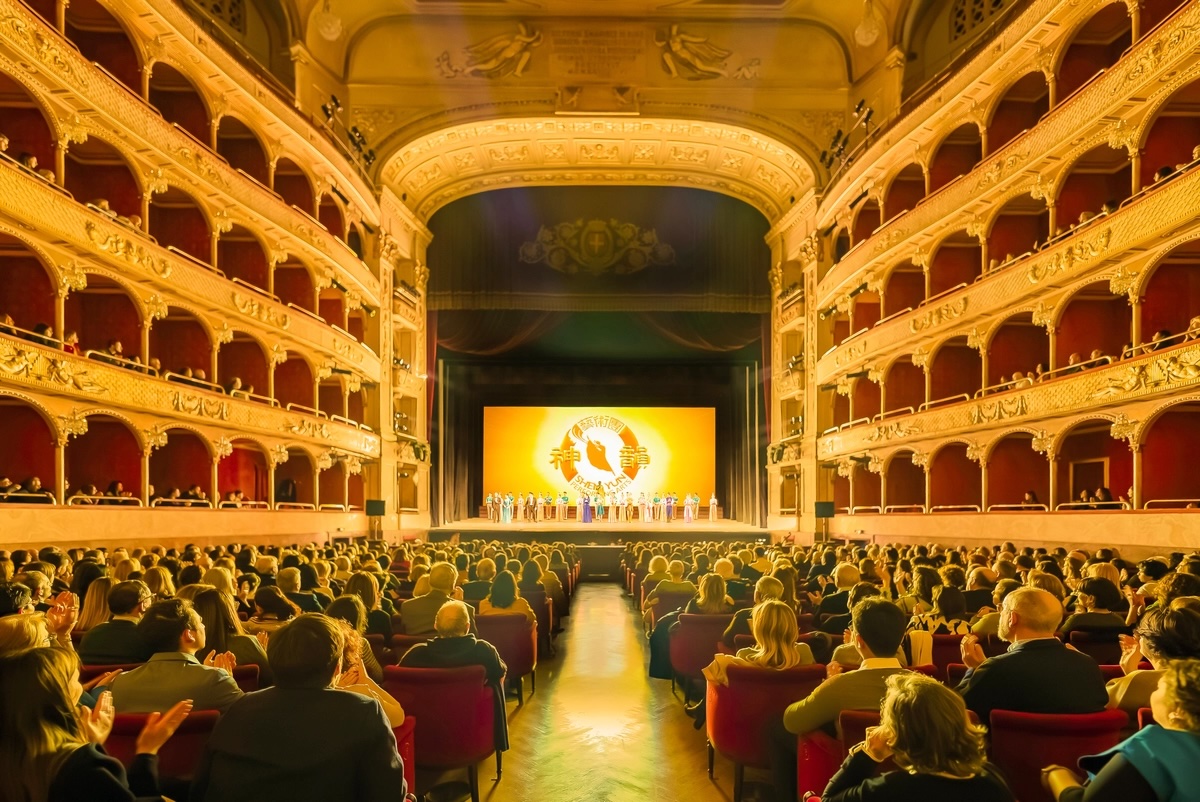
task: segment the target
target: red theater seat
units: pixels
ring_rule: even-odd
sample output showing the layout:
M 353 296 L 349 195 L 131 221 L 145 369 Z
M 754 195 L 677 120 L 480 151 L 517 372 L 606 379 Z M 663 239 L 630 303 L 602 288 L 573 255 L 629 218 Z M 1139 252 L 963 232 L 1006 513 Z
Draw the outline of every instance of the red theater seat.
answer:
M 695 594 L 683 591 L 664 591 L 655 598 L 655 602 L 652 608 L 652 625 L 665 614 L 684 608 L 689 600 L 693 599 Z
M 1139 708 L 1137 715 L 1137 721 L 1139 729 L 1156 724 L 1154 719 L 1152 709 L 1148 707 Z
M 258 690 L 260 681 L 260 668 L 257 664 L 237 665 L 232 672 L 232 677 L 239 687 L 245 693 L 250 693 Z
M 523 704 L 523 677 L 530 674 L 531 682 L 531 691 L 536 690 L 537 640 L 537 630 L 522 613 L 477 616 L 476 622 L 480 639 L 494 645 L 507 669 L 507 681 L 516 685 L 519 703 Z
M 158 755 L 158 770 L 160 777 L 190 782 L 201 759 L 208 739 L 220 716 L 217 710 L 193 710 L 181 724 L 175 733 L 160 749 Z M 113 730 L 104 745 L 104 751 L 127 766 L 131 763 L 136 755 L 136 742 L 149 714 L 117 714 L 114 719 Z
M 1101 665 L 1118 665 L 1121 658 L 1121 649 L 1117 631 L 1101 632 L 1072 631 L 1069 636 L 1070 644 L 1080 651 L 1092 657 Z
M 1016 798 L 1023 802 L 1053 802 L 1053 798 L 1041 785 L 1041 769 L 1052 764 L 1074 767 L 1081 756 L 1100 753 L 1116 745 L 1121 739 L 1121 733 L 1128 723 L 1128 716 L 1121 710 L 1109 710 L 1091 714 L 1038 714 L 996 710 L 991 713 L 991 758 L 1004 773 Z
M 395 665 L 398 661 L 396 656 L 393 650 L 387 646 L 384 635 L 377 633 L 367 633 L 365 637 L 370 647 L 375 658 L 381 666 Z
M 80 672 L 80 683 L 85 684 L 98 677 L 115 670 L 130 671 L 140 667 L 142 663 L 136 663 L 132 664 L 96 665 L 81 665 L 79 670 Z
M 396 663 L 402 659 L 409 649 L 418 644 L 425 643 L 432 638 L 428 636 L 423 636 L 409 635 L 397 633 L 392 635 L 392 649 Z
M 685 700 L 690 699 L 691 680 L 700 680 L 704 668 L 711 663 L 725 630 L 732 619 L 732 615 L 703 615 L 681 614 L 678 618 L 678 625 L 670 632 L 670 661 L 673 672 L 684 679 Z
M 393 732 L 397 745 L 397 750 L 404 764 L 404 775 L 409 793 L 416 795 L 415 762 L 415 732 L 416 720 L 414 716 L 408 715 L 400 726 L 393 728 Z

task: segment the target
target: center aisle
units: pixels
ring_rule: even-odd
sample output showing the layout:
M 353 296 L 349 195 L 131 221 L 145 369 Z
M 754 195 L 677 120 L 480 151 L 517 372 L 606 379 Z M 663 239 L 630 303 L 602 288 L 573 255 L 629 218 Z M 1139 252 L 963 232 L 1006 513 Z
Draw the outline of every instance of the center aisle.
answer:
M 682 709 L 681 693 L 672 697 L 671 682 L 647 678 L 648 648 L 630 601 L 616 584 L 581 583 L 572 601 L 566 630 L 557 640 L 557 656 L 539 665 L 537 690 L 530 696 L 527 679 L 524 708 L 508 704 L 511 749 L 505 753 L 503 780 L 487 789 L 494 774 L 494 761 L 485 761 L 480 768 L 481 797 L 496 802 L 637 802 L 647 800 L 690 802 L 728 802 L 732 786 L 732 766 L 718 757 L 715 783 L 708 778 L 704 731 L 696 731 Z

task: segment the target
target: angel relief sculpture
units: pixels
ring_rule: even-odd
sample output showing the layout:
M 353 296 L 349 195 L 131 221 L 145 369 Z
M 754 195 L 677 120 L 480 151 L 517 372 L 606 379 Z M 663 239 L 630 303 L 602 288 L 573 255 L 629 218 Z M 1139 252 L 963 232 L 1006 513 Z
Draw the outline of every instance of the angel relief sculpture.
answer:
M 663 49 L 661 56 L 664 68 L 671 77 L 681 77 L 687 80 L 702 80 L 729 76 L 725 64 L 732 55 L 732 51 L 726 50 L 710 42 L 709 38 L 683 33 L 678 24 L 673 24 L 663 34 L 662 40 L 656 33 L 655 45 Z
M 519 23 L 517 33 L 499 34 L 462 49 L 466 61 L 460 66 L 454 63 L 449 51 L 444 51 L 437 59 L 437 66 L 444 77 L 469 77 L 499 78 L 508 76 L 521 77 L 531 57 L 531 50 L 541 45 L 543 39 L 541 33 L 530 29 L 525 23 Z

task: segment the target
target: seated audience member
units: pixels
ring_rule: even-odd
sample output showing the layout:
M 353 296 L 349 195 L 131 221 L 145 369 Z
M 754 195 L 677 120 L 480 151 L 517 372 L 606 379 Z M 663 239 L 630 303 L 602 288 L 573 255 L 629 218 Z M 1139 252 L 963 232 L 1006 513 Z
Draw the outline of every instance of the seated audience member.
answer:
M 143 575 L 143 579 L 156 601 L 166 600 L 175 596 L 175 586 L 169 571 L 163 565 L 156 565 L 146 569 Z
M 336 680 L 335 687 L 341 690 L 357 693 L 373 699 L 379 702 L 392 728 L 399 727 L 404 721 L 405 713 L 401 704 L 381 687 L 370 675 L 365 665 L 364 655 L 370 652 L 370 648 L 349 623 L 341 621 L 344 639 L 344 647 L 342 659 L 343 670 Z
M 474 580 L 468 581 L 461 585 L 463 598 L 466 601 L 479 601 L 486 598 L 491 591 L 492 580 L 496 577 L 496 564 L 492 559 L 484 557 L 476 564 Z
M 720 575 L 713 573 L 706 573 L 701 579 L 700 585 L 697 596 L 687 602 L 684 608 L 684 614 L 723 615 L 733 614 L 733 603 L 726 595 L 725 581 Z
M 78 800 L 112 800 L 159 799 L 156 753 L 191 711 L 191 702 L 184 700 L 161 713 L 152 714 L 136 740 L 136 756 L 127 771 L 122 763 L 101 750 L 113 727 L 112 698 L 104 691 L 94 709 L 84 714 L 77 709 L 82 694 L 76 657 L 64 650 L 36 648 L 0 658 L 0 734 L 0 799 L 18 801 L 74 802 Z
M 233 598 L 215 588 L 208 588 L 197 593 L 192 602 L 204 625 L 206 643 L 204 648 L 197 653 L 197 657 L 203 661 L 211 654 L 232 653 L 238 665 L 257 665 L 259 669 L 259 687 L 265 687 L 273 683 L 265 648 L 270 638 L 263 631 L 254 636 L 247 634 L 237 616 Z
M 192 700 L 196 709 L 213 709 L 225 712 L 243 693 L 230 675 L 237 662 L 231 653 L 210 653 L 203 664 L 194 656 L 206 647 L 205 628 L 198 613 L 185 601 L 174 599 L 151 604 L 136 627 L 152 654 L 147 663 L 115 678 L 111 685 L 114 709 L 122 713 L 146 713 L 165 710 L 183 699 Z
M 1173 662 L 1186 659 L 1200 659 L 1200 612 L 1177 603 L 1164 607 L 1157 607 L 1148 611 L 1136 628 L 1132 637 L 1122 637 L 1122 651 L 1121 664 L 1126 676 L 1108 681 L 1108 707 L 1122 709 L 1135 718 L 1139 709 L 1150 706 L 1150 699 L 1166 667 Z M 1140 670 L 1139 666 L 1144 659 L 1153 667 L 1149 670 Z
M 880 726 L 867 729 L 867 740 L 850 749 L 847 757 L 822 794 L 823 802 L 856 802 L 869 799 L 879 802 L 907 802 L 911 800 L 971 800 L 975 802 L 1012 802 L 1013 795 L 996 769 L 987 764 L 986 728 L 970 723 L 961 697 L 932 678 L 913 673 L 899 673 L 887 677 L 887 693 L 882 703 Z M 878 775 L 879 764 L 891 758 L 899 769 Z
M 107 596 L 107 603 L 111 619 L 87 631 L 81 640 L 78 651 L 81 662 L 86 665 L 106 665 L 139 663 L 148 660 L 152 653 L 136 627 L 153 601 L 153 597 L 146 585 L 140 581 L 128 581 L 119 583 L 110 590 Z
M 977 566 L 969 571 L 966 588 L 963 594 L 967 612 L 973 615 L 983 607 L 992 603 L 992 597 L 998 578 L 996 572 L 987 567 Z
M 541 568 L 534 559 L 529 559 L 522 567 L 518 588 L 523 594 L 538 593 L 545 594 L 545 589 L 542 583 L 543 577 L 543 573 Z
M 435 621 L 438 610 L 445 604 L 455 599 L 457 571 L 453 565 L 447 562 L 439 562 L 431 566 L 428 576 L 430 587 L 429 593 L 403 602 L 400 608 L 401 621 L 406 635 L 432 635 L 436 633 Z M 474 613 L 468 604 L 467 611 L 469 621 L 468 630 L 475 633 Z
M 1014 579 L 1001 579 L 996 585 L 992 595 L 992 606 L 979 608 L 972 622 L 972 633 L 981 637 L 997 637 L 1000 617 L 999 611 L 1005 598 L 1012 592 L 1021 588 L 1020 582 Z
M 355 595 L 342 595 L 333 600 L 324 611 L 326 615 L 346 622 L 361 641 L 359 651 L 368 677 L 376 682 L 381 682 L 383 678 L 383 670 L 365 636 L 366 630 L 367 612 L 360 598 Z
M 661 594 L 666 592 L 695 594 L 698 590 L 694 583 L 685 579 L 686 565 L 680 560 L 672 560 L 668 565 L 668 578 L 657 583 L 645 597 L 644 610 L 648 610 L 654 605 Z
M 301 580 L 299 568 L 295 567 L 290 567 L 281 570 L 277 577 L 277 585 L 287 598 L 303 612 L 322 612 L 324 606 L 319 598 L 311 591 L 301 591 Z
M 510 613 L 517 613 L 525 615 L 531 625 L 536 626 L 536 615 L 526 599 L 520 597 L 515 578 L 511 572 L 506 570 L 498 573 L 491 584 L 490 593 L 488 597 L 480 601 L 478 614 L 482 616 Z
M 743 578 L 749 581 L 755 581 L 762 576 L 770 575 L 774 568 L 774 566 L 767 555 L 767 549 L 762 546 L 756 546 L 753 551 L 753 560 L 745 564 L 742 571 Z
M 263 800 L 319 800 L 331 802 L 399 802 L 407 792 L 402 763 L 389 722 L 379 702 L 363 694 L 336 690 L 335 679 L 344 672 L 345 636 L 342 624 L 321 614 L 302 614 L 278 631 L 268 647 L 268 658 L 276 680 L 275 686 L 243 697 L 231 706 L 211 734 L 191 788 L 192 802 L 259 802 Z
M 5 582 L 0 584 L 0 617 L 11 615 L 35 612 L 30 588 L 18 582 Z
M 24 585 L 29 588 L 31 595 L 31 602 L 35 611 L 44 612 L 49 609 L 52 592 L 51 582 L 45 574 L 36 570 L 25 570 L 11 577 L 11 580 Z M 3 581 L 10 581 L 6 577 Z
M 900 648 L 905 632 L 906 616 L 897 604 L 876 597 L 863 600 L 852 611 L 852 638 L 863 659 L 860 669 L 843 673 L 839 664 L 828 664 L 828 677 L 807 698 L 794 702 L 787 707 L 781 721 L 772 727 L 770 742 L 770 759 L 776 792 L 782 799 L 791 800 L 797 798 L 796 773 L 797 736 L 822 729 L 831 735 L 842 710 L 877 710 L 885 694 L 887 677 L 904 670 L 895 657 L 878 655 L 895 655 Z
M 725 669 L 729 665 L 755 666 L 779 670 L 785 670 L 802 665 L 814 664 L 813 654 L 808 644 L 798 642 L 799 635 L 795 613 L 790 607 L 778 600 L 766 600 L 754 607 L 751 623 L 756 645 L 739 649 L 735 655 L 717 654 L 711 664 L 704 669 L 704 676 L 710 681 L 723 685 L 729 685 Z
M 656 555 L 649 561 L 648 572 L 642 579 L 642 586 L 646 591 L 647 594 L 655 588 L 659 582 L 670 578 L 669 567 L 669 562 L 665 556 L 660 555 Z
M 833 578 L 834 588 L 830 588 L 827 582 L 821 592 L 808 594 L 809 600 L 816 608 L 817 620 L 823 622 L 826 617 L 845 614 L 849 611 L 848 602 L 850 589 L 861 581 L 861 573 L 857 567 L 848 563 L 841 563 L 834 569 Z
M 734 649 L 737 635 L 753 635 L 751 623 L 754 608 L 746 608 L 735 612 L 722 637 L 722 643 L 730 650 Z M 766 576 L 758 579 L 755 584 L 754 601 L 756 606 L 768 600 L 779 600 L 783 587 L 777 578 Z
M 400 666 L 419 668 L 448 668 L 480 665 L 485 669 L 486 681 L 493 689 L 495 696 L 495 737 L 497 750 L 502 751 L 508 749 L 507 722 L 505 711 L 504 679 L 507 668 L 493 645 L 478 639 L 469 631 L 473 621 L 470 606 L 460 601 L 447 600 L 438 607 L 435 616 L 435 638 L 427 643 L 414 645 L 401 659 Z
M 906 614 L 912 615 L 931 612 L 933 608 L 933 601 L 934 589 L 942 584 L 941 578 L 937 571 L 928 565 L 917 565 L 913 567 L 911 578 L 911 587 L 897 576 L 896 591 L 898 596 L 896 602 Z
M 300 614 L 298 609 L 283 593 L 277 586 L 260 586 L 254 595 L 255 614 L 246 621 L 243 628 L 247 634 L 256 635 L 266 633 L 268 637 L 281 628 L 289 621 Z
M 82 600 L 80 615 L 74 631 L 82 634 L 107 621 L 110 614 L 107 602 L 107 597 L 113 585 L 112 581 L 107 575 L 96 579 L 87 584 L 87 590 L 79 594 Z
M 932 612 L 913 616 L 908 625 L 909 631 L 924 631 L 933 634 L 968 634 L 971 630 L 967 617 L 964 595 L 960 589 L 942 584 L 934 594 L 934 608 Z
M 367 629 L 367 634 L 379 634 L 390 641 L 392 634 L 391 613 L 384 609 L 384 599 L 380 593 L 378 581 L 374 575 L 365 571 L 357 571 L 346 581 L 344 593 L 359 596 L 368 612 Z
M 726 594 L 736 602 L 744 599 L 751 583 L 741 578 L 742 563 L 740 559 L 735 557 L 717 559 L 713 565 L 714 572 L 720 575 L 726 582 Z
M 254 571 L 260 578 L 260 585 L 264 587 L 276 585 L 276 578 L 279 568 L 279 563 L 276 557 L 269 555 L 262 555 L 257 558 L 254 565 Z
M 1081 581 L 1076 592 L 1075 611 L 1065 620 L 1060 628 L 1059 633 L 1065 640 L 1069 640 L 1070 633 L 1074 631 L 1095 632 L 1118 632 L 1126 629 L 1125 617 L 1111 611 L 1121 603 L 1121 594 L 1116 585 L 1104 578 L 1088 578 Z
M 836 636 L 840 639 L 844 632 L 850 628 L 852 615 L 848 612 L 844 614 L 829 616 L 822 621 L 818 631 Z M 857 603 L 863 599 L 873 596 L 880 596 L 882 591 L 876 586 L 868 582 L 859 582 L 850 589 L 847 599 L 848 607 L 851 611 Z
M 1115 799 L 1124 802 L 1184 802 L 1197 798 L 1196 768 L 1200 763 L 1200 660 L 1189 659 L 1173 662 L 1166 669 L 1150 699 L 1150 705 L 1156 724 L 1140 729 L 1120 744 L 1099 755 L 1080 757 L 1079 765 L 1091 778 L 1081 786 L 1071 767 L 1051 766 L 1043 770 L 1043 783 L 1058 802 L 1080 802 Z
M 992 709 L 1037 713 L 1089 713 L 1104 710 L 1107 700 L 1104 678 L 1092 657 L 1068 648 L 1055 635 L 1062 618 L 1062 605 L 1051 593 L 1037 588 L 1022 588 L 1011 593 L 1003 602 L 998 632 L 1000 639 L 1012 644 L 1007 652 L 996 657 L 986 658 L 975 634 L 964 637 L 961 649 L 963 662 L 969 669 L 957 690 L 980 721 L 989 721 Z

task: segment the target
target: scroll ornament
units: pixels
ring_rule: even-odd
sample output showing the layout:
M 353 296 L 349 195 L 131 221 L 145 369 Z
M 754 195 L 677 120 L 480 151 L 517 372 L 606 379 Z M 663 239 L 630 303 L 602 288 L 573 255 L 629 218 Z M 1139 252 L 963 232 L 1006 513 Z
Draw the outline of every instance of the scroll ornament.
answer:
M 587 273 L 593 275 L 601 275 L 610 271 L 619 275 L 636 273 L 652 265 L 671 265 L 675 263 L 675 252 L 669 244 L 659 242 L 657 233 L 654 229 L 644 230 L 634 224 L 611 219 L 607 221 L 596 219 L 585 222 L 581 219 L 573 222 L 564 222 L 551 227 L 542 226 L 535 240 L 521 245 L 519 256 L 521 261 L 530 264 L 543 263 L 555 270 L 568 274 Z

